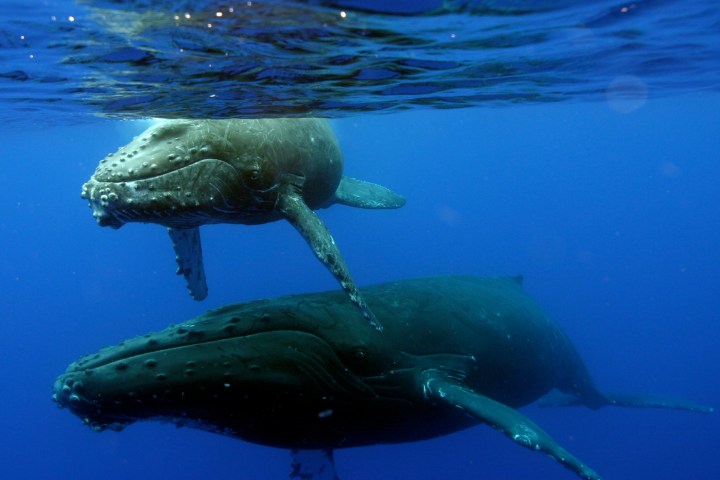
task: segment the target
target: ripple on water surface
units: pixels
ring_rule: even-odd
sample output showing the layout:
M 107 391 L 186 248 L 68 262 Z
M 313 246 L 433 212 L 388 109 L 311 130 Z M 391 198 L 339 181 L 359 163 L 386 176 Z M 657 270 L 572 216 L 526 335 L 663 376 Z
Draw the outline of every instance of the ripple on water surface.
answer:
M 421 107 L 440 108 L 546 102 L 610 100 L 622 111 L 651 98 L 696 90 L 718 90 L 719 44 L 714 37 L 720 17 L 718 2 L 670 1 L 531 2 L 520 0 L 386 2 L 353 0 L 209 2 L 87 1 L 78 2 L 46 2 L 41 9 L 6 2 L 0 11 L 0 94 L 4 115 L 16 118 L 41 113 L 45 121 L 52 117 L 77 119 L 92 114 L 126 117 L 256 117 L 305 115 L 342 116 L 356 112 L 391 111 Z

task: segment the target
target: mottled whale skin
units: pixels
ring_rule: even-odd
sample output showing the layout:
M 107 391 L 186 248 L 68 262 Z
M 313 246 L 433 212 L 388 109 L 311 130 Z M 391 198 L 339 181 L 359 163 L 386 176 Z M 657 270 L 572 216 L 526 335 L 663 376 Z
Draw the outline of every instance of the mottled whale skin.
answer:
M 82 197 L 88 200 L 99 225 L 117 228 L 129 222 L 157 223 L 168 227 L 178 261 L 178 273 L 185 276 L 190 293 L 198 300 L 205 298 L 207 291 L 198 226 L 215 223 L 260 224 L 282 219 L 289 221 L 306 240 L 319 260 L 326 265 L 373 326 L 381 330 L 380 323 L 368 308 L 357 288 L 338 248 L 326 227 L 313 210 L 337 203 L 363 208 L 400 208 L 404 203 L 404 198 L 382 186 L 343 176 L 343 155 L 337 140 L 327 121 L 313 118 L 187 120 L 181 119 L 160 121 L 132 140 L 129 144 L 102 160 L 89 181 L 83 185 Z
M 369 287 L 364 291 L 370 305 L 386 322 L 382 336 L 358 322 L 346 321 L 360 315 L 340 291 L 283 297 L 226 306 L 167 329 L 122 342 L 76 361 L 55 382 L 53 399 L 95 429 L 121 429 L 134 421 L 155 419 L 200 428 L 261 444 L 307 451 L 430 439 L 481 423 L 488 423 L 522 446 L 547 453 L 584 478 L 596 479 L 600 476 L 556 442 L 537 425 L 516 410 L 556 388 L 567 395 L 558 405 L 576 404 L 596 408 L 611 405 L 674 408 L 702 412 L 712 409 L 679 399 L 604 394 L 597 390 L 575 348 L 549 315 L 523 291 L 518 278 L 438 277 L 407 280 Z M 329 452 L 314 459 L 332 460 Z

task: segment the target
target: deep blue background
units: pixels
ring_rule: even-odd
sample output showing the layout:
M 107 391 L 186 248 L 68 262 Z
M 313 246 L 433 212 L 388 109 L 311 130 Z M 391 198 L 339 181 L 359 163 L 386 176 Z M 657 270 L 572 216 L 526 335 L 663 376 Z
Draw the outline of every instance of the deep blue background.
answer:
M 339 206 L 320 212 L 339 244 L 358 283 L 365 284 L 415 276 L 454 273 L 477 274 L 525 274 L 526 288 L 553 314 L 575 342 L 600 386 L 610 391 L 675 394 L 720 407 L 719 301 L 720 245 L 720 97 L 700 94 L 649 102 L 632 113 L 619 113 L 603 103 L 424 112 L 351 118 L 333 121 L 346 155 L 346 174 L 382 183 L 406 195 L 409 203 L 398 211 L 366 211 Z M 18 129 L 6 124 L 0 132 L 0 273 L 4 316 L 0 326 L 0 376 L 2 380 L 0 478 L 206 479 L 285 478 L 289 472 L 288 453 L 211 434 L 150 423 L 134 425 L 121 433 L 95 433 L 50 401 L 52 381 L 73 360 L 100 347 L 183 320 L 223 303 L 286 294 L 338 288 L 332 276 L 319 264 L 296 232 L 285 222 L 262 226 L 212 226 L 202 229 L 210 295 L 203 304 L 191 300 L 175 270 L 169 239 L 161 226 L 132 224 L 117 231 L 98 228 L 78 194 L 99 160 L 146 127 L 142 122 L 101 121 L 74 127 Z M 523 411 L 607 479 L 646 479 L 709 478 L 720 469 L 716 438 L 720 416 L 633 409 L 541 409 L 530 406 Z M 434 441 L 336 452 L 338 470 L 343 480 L 374 478 L 575 478 L 555 462 L 518 447 L 485 425 Z

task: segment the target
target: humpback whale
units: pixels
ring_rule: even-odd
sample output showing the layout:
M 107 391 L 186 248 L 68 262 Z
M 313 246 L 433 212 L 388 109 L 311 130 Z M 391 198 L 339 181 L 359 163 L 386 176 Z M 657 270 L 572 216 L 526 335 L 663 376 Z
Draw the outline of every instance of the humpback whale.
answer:
M 179 273 L 184 276 L 191 295 L 198 300 L 204 299 L 207 293 L 199 226 L 214 223 L 260 224 L 284 219 L 291 223 L 304 238 L 320 261 L 326 265 L 371 325 L 381 331 L 381 325 L 365 303 L 331 234 L 313 210 L 339 203 L 356 207 L 377 209 L 402 207 L 403 197 L 379 185 L 343 176 L 343 156 L 335 135 L 325 119 L 300 119 L 280 118 L 274 119 L 188 120 L 164 120 L 152 126 L 125 146 L 101 160 L 90 180 L 82 186 L 82 198 L 87 199 L 99 225 L 117 228 L 129 222 L 157 223 L 167 227 L 175 250 Z
M 345 321 L 360 314 L 340 291 L 289 296 L 224 306 L 162 331 L 134 338 L 77 360 L 55 381 L 53 399 L 95 430 L 120 430 L 136 421 L 154 419 L 207 430 L 265 445 L 295 450 L 293 470 L 296 478 L 311 478 L 313 471 L 334 472 L 332 449 L 429 439 L 482 423 L 495 428 L 520 445 L 549 455 L 585 479 L 600 479 L 599 475 L 516 409 L 556 389 L 563 395 L 557 404 L 579 404 L 595 409 L 609 405 L 670 408 L 709 413 L 713 409 L 677 398 L 608 394 L 597 389 L 576 349 L 552 318 L 524 291 L 518 277 L 430 277 L 383 284 L 363 289 L 369 305 L 386 321 L 383 336 L 361 323 Z

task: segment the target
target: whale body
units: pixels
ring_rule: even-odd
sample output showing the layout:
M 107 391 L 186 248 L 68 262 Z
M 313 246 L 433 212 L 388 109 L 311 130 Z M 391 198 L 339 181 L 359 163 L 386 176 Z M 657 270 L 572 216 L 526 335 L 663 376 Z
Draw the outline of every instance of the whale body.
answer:
M 381 324 L 366 305 L 332 236 L 314 210 L 338 203 L 361 208 L 381 209 L 401 207 L 405 202 L 403 197 L 377 184 L 343 176 L 343 155 L 336 137 L 326 120 L 310 118 L 277 118 L 279 119 L 164 120 L 150 127 L 126 145 L 102 160 L 89 181 L 82 186 L 82 198 L 87 200 L 99 225 L 117 228 L 129 222 L 155 223 L 168 227 L 175 251 L 179 273 L 185 277 L 189 291 L 195 299 L 203 300 L 208 292 L 203 263 L 199 227 L 206 224 L 229 223 L 253 225 L 284 219 L 293 225 L 307 242 L 317 257 L 332 273 L 371 325 L 380 330 Z
M 290 296 L 224 306 L 164 330 L 128 340 L 75 361 L 55 382 L 53 399 L 96 430 L 121 429 L 139 420 L 159 420 L 199 428 L 265 445 L 294 449 L 299 462 L 308 457 L 301 452 L 324 451 L 320 458 L 331 464 L 331 451 L 338 448 L 429 439 L 482 423 L 491 425 L 522 446 L 548 454 L 585 479 L 600 479 L 598 474 L 564 448 L 516 408 L 536 401 L 555 388 L 565 395 L 557 404 L 587 406 L 594 409 L 610 405 L 670 408 L 709 413 L 713 409 L 675 398 L 606 394 L 596 388 L 578 352 L 557 324 L 522 288 L 519 277 L 435 277 L 399 281 L 366 288 L 367 303 L 386 321 L 383 334 L 351 320 L 360 314 L 340 291 Z

